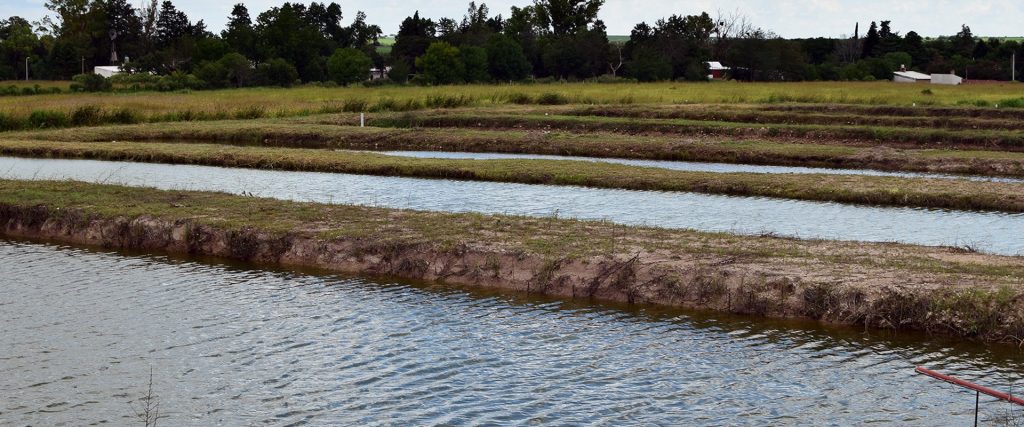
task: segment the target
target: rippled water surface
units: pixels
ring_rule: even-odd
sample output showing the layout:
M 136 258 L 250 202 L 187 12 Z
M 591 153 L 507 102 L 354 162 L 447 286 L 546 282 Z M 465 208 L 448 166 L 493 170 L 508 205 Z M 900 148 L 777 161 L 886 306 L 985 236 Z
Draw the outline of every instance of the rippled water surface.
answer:
M 548 155 L 496 153 L 448 152 L 434 151 L 390 151 L 381 153 L 400 157 L 485 160 L 522 159 L 599 162 L 684 171 L 723 173 L 801 174 L 855 175 L 942 179 L 960 179 L 978 181 L 1022 183 L 1024 179 L 1012 178 L 928 173 L 894 172 L 865 169 L 844 169 L 805 167 L 776 166 L 718 163 L 649 160 Z
M 871 423 L 906 425 L 969 425 L 973 417 L 973 395 L 913 374 L 912 367 L 920 363 L 1006 390 L 1021 382 L 1024 365 L 1016 350 L 932 339 L 712 317 L 674 312 L 642 312 L 468 292 L 449 288 L 427 288 L 327 276 L 255 270 L 249 268 L 0 240 L 0 425 L 134 425 L 131 403 L 142 397 L 152 368 L 156 400 L 164 417 L 160 425 L 342 425 L 506 424 L 607 425 L 637 424 L 686 425 L 857 425 Z M 1004 416 L 1009 406 L 983 398 L 983 420 Z
M 771 233 L 787 236 L 862 241 L 898 241 L 928 245 L 970 245 L 978 249 L 995 253 L 1014 255 L 1024 252 L 1024 214 L 1011 214 L 896 208 L 883 208 L 765 198 L 736 197 L 683 193 L 599 189 L 575 187 L 402 178 L 323 173 L 274 171 L 182 165 L 169 165 L 103 161 L 0 158 L 0 178 L 35 179 L 67 179 L 168 189 L 207 190 L 235 193 L 247 192 L 259 196 L 293 200 L 366 205 L 438 211 L 551 216 L 604 220 L 625 224 L 756 234 Z

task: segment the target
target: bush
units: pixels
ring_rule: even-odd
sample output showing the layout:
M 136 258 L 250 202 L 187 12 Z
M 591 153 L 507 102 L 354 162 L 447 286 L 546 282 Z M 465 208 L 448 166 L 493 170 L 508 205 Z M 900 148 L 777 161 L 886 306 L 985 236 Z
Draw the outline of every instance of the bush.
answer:
M 204 82 L 204 86 L 208 88 L 225 88 L 229 83 L 229 78 L 227 69 L 218 62 L 213 62 L 207 61 L 199 65 L 194 71 L 195 77 Z
M 260 85 L 267 86 L 291 87 L 299 77 L 298 72 L 295 67 L 285 60 L 277 57 L 259 65 L 256 70 L 257 80 Z
M 328 74 L 330 79 L 342 85 L 346 85 L 361 82 L 367 80 L 372 63 L 371 59 L 363 52 L 354 48 L 343 48 L 337 50 L 328 58 L 327 63 Z
M 179 71 L 175 71 L 169 75 L 161 77 L 155 88 L 161 91 L 196 90 L 201 89 L 205 83 L 193 75 Z
M 73 82 L 70 88 L 74 91 L 95 92 L 103 92 L 112 90 L 112 85 L 111 80 L 97 74 L 79 74 L 72 77 Z
M 428 48 L 425 54 L 416 59 L 416 65 L 421 71 L 418 80 L 426 84 L 437 85 L 460 83 L 464 81 L 465 73 L 465 65 L 462 60 L 459 49 L 445 42 L 434 42 Z
M 391 65 L 391 69 L 388 73 L 388 78 L 392 81 L 398 84 L 404 84 L 408 82 L 411 71 L 409 65 L 405 61 L 397 60 Z
M 483 82 L 491 80 L 488 71 L 488 62 L 487 51 L 482 48 L 474 46 L 465 46 L 460 49 L 460 56 L 464 66 L 464 80 L 471 83 L 476 82 Z
M 522 47 L 517 41 L 503 34 L 497 34 L 488 40 L 487 51 L 488 71 L 492 77 L 500 81 L 517 81 L 525 79 L 530 73 L 532 67 L 523 51 Z
M 68 125 L 68 118 L 64 113 L 56 111 L 40 110 L 36 110 L 31 113 L 28 120 L 30 126 L 34 128 L 51 128 L 64 127 Z

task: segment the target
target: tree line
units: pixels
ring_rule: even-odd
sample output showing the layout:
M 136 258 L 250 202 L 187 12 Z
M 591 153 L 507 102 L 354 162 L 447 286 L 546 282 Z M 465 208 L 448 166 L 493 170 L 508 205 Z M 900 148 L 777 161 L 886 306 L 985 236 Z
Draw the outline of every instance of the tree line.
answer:
M 367 81 L 370 68 L 390 69 L 388 81 L 397 83 L 444 84 L 537 80 L 633 79 L 639 81 L 706 80 L 708 61 L 720 61 L 730 66 L 732 79 L 754 81 L 855 80 L 887 79 L 901 66 L 928 72 L 955 73 L 974 79 L 1009 80 L 1011 55 L 1024 52 L 1020 42 L 976 38 L 965 24 L 956 35 L 927 40 L 912 30 L 901 36 L 888 21 L 872 22 L 863 37 L 858 26 L 851 37 L 833 38 L 785 39 L 754 25 L 742 14 L 671 15 L 653 22 L 636 24 L 625 43 L 610 42 L 605 24 L 597 17 L 605 0 L 534 0 L 532 5 L 511 8 L 507 15 L 492 15 L 486 4 L 470 2 L 464 17 L 428 19 L 416 12 L 402 21 L 389 52 L 382 44 L 382 30 L 359 11 L 348 22 L 338 3 L 284 3 L 253 16 L 243 3 L 234 6 L 221 33 L 213 34 L 202 20 L 194 21 L 169 1 L 150 0 L 138 9 L 125 0 L 47 0 L 46 5 L 53 15 L 35 23 L 15 16 L 0 21 L 0 81 L 24 78 L 27 71 L 34 79 L 74 79 L 92 90 L 104 90 L 110 83 L 91 75 L 92 66 L 118 64 L 135 73 L 118 78 L 123 84 L 164 90 L 237 87 L 261 85 L 289 86 L 296 83 L 323 82 L 349 84 Z

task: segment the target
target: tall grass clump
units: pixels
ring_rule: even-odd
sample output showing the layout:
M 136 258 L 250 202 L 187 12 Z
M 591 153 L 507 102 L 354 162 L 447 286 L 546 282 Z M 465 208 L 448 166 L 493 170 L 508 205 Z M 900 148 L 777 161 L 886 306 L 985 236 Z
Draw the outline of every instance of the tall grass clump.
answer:
M 551 92 L 546 93 L 542 94 L 536 99 L 536 103 L 540 105 L 564 105 L 570 103 L 570 100 L 565 96 L 559 93 Z
M 1001 107 L 1010 108 L 1024 108 L 1024 97 L 1020 98 L 1015 98 L 1002 100 L 997 104 Z
M 461 94 L 459 95 L 431 95 L 426 97 L 425 101 L 425 105 L 430 108 L 457 108 L 472 105 L 474 102 L 474 98 L 469 95 Z
M 70 119 L 72 126 L 94 126 L 100 124 L 104 121 L 103 112 L 99 107 L 91 105 L 80 106 L 71 112 Z
M 28 122 L 24 119 L 20 118 L 0 112 L 0 131 L 4 131 L 19 130 L 24 129 L 28 127 Z
M 353 99 L 346 99 L 342 104 L 342 110 L 345 112 L 366 112 L 369 106 L 369 102 L 367 100 L 359 98 Z
M 259 106 L 252 106 L 239 110 L 238 110 L 233 113 L 233 117 L 240 120 L 253 119 L 258 119 L 263 117 L 266 115 L 266 111 L 263 107 Z
M 513 93 L 507 94 L 506 99 L 508 103 L 520 105 L 524 105 L 533 104 L 534 100 L 527 94 L 520 92 Z
M 107 113 L 104 118 L 106 123 L 115 124 L 134 124 L 142 121 L 142 116 L 136 112 L 127 108 L 120 108 L 120 109 Z

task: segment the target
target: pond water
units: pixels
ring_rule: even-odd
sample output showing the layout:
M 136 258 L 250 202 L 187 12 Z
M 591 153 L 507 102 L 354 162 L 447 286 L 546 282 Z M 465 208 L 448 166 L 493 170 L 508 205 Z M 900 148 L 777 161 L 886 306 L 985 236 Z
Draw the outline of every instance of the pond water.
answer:
M 249 267 L 159 256 L 104 252 L 19 241 L 0 241 L 0 425 L 140 425 L 132 410 L 145 395 L 151 369 L 162 425 L 435 425 L 439 424 L 676 425 L 858 425 L 870 423 L 906 425 L 969 425 L 973 419 L 974 395 L 912 373 L 915 365 L 925 365 L 1003 390 L 1021 385 L 1024 363 L 1018 350 L 947 340 L 789 322 L 768 322 L 675 311 L 646 311 L 490 294 L 452 288 L 419 286 L 311 273 L 266 271 Z M 992 421 L 1005 416 L 1012 407 L 983 397 L 982 420 Z
M 483 160 L 524 159 L 573 161 L 597 162 L 695 172 L 730 173 L 795 174 L 853 175 L 940 179 L 957 179 L 990 182 L 1024 183 L 1024 179 L 1014 178 L 929 173 L 895 172 L 866 169 L 845 169 L 806 167 L 772 166 L 740 164 L 650 160 L 547 155 L 496 153 L 453 152 L 433 151 L 387 151 L 380 154 L 402 157 L 449 159 Z
M 597 189 L 577 187 L 403 178 L 308 172 L 292 172 L 200 166 L 81 160 L 0 158 L 0 178 L 19 179 L 61 179 L 177 190 L 207 190 L 292 200 L 438 211 L 561 217 L 610 221 L 615 223 L 747 234 L 773 234 L 782 236 L 859 241 L 895 241 L 927 245 L 969 245 L 981 251 L 1015 256 L 1024 252 L 1024 214 L 1016 214 L 901 208 L 885 208 L 767 198 L 719 196 L 690 193 Z

